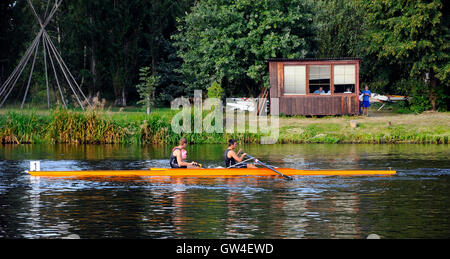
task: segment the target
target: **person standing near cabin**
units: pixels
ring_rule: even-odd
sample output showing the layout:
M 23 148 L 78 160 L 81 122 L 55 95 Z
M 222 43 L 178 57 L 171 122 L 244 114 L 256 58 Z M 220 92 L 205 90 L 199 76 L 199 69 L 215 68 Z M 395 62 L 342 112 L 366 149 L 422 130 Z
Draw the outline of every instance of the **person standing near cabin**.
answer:
M 225 150 L 224 155 L 225 164 L 226 168 L 230 167 L 237 168 L 257 168 L 256 166 L 252 164 L 242 163 L 244 156 L 245 158 L 246 153 L 239 155 L 242 151 L 243 150 L 239 150 L 236 154 L 234 150 L 235 149 L 237 145 L 237 141 L 231 138 L 228 142 L 228 148 Z M 237 164 L 239 165 L 233 166 L 236 164 Z
M 323 89 L 323 87 L 319 87 L 319 89 L 314 91 L 314 94 L 324 94 L 325 92 Z
M 368 108 L 370 107 L 370 103 L 369 100 L 371 96 L 371 92 L 367 84 L 365 84 L 365 88 L 362 92 L 363 98 L 363 115 L 366 114 L 364 115 L 368 116 Z
M 171 168 L 195 168 L 199 167 L 197 163 L 195 162 L 186 162 L 187 154 L 186 148 L 187 144 L 187 140 L 185 138 L 181 138 L 179 141 L 179 145 L 174 147 L 171 152 L 170 160 L 170 164 Z

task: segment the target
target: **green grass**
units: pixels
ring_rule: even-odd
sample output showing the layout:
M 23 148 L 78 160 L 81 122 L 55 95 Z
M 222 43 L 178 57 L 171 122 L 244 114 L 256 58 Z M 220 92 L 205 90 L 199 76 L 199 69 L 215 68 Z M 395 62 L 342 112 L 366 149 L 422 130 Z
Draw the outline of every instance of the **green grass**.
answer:
M 358 123 L 358 127 L 352 128 L 348 125 L 344 124 L 330 123 L 318 123 L 302 127 L 293 126 L 281 127 L 279 143 L 371 143 L 375 144 L 386 143 L 420 143 L 447 144 L 450 136 L 450 127 L 447 125 L 441 125 L 426 127 L 421 127 L 407 124 L 405 125 L 400 124 L 393 126 L 378 122 L 368 122 L 364 123 Z

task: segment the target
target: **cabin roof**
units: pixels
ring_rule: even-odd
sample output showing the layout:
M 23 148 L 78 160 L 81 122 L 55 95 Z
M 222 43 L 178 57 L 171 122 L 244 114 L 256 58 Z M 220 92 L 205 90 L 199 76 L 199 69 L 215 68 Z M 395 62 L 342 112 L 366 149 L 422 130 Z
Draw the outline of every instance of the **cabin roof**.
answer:
M 333 61 L 352 60 L 361 60 L 361 58 L 357 57 L 332 57 L 330 58 L 270 58 L 265 61 L 268 62 L 286 62 L 293 61 L 291 62 L 308 61 Z

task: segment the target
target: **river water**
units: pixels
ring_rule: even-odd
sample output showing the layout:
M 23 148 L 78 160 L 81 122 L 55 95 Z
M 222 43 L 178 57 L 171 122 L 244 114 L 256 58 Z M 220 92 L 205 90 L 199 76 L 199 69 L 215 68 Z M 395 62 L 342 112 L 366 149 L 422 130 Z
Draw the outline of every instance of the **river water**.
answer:
M 245 145 L 241 147 L 247 152 L 265 162 L 276 166 L 303 169 L 386 169 L 390 167 L 398 171 L 395 176 L 298 176 L 292 182 L 279 177 L 174 178 L 167 177 L 105 178 L 32 178 L 24 171 L 29 169 L 29 160 L 41 160 L 41 170 L 128 169 L 141 169 L 151 167 L 167 167 L 170 146 L 106 145 L 57 145 L 37 144 L 33 145 L 0 145 L 0 238 L 64 238 L 74 234 L 82 238 L 152 238 L 156 239 L 201 238 L 252 238 L 364 238 L 373 233 L 385 238 L 450 238 L 450 145 L 410 145 L 321 144 Z M 222 156 L 225 145 L 193 145 L 188 147 L 188 159 L 197 161 L 208 167 L 223 166 Z

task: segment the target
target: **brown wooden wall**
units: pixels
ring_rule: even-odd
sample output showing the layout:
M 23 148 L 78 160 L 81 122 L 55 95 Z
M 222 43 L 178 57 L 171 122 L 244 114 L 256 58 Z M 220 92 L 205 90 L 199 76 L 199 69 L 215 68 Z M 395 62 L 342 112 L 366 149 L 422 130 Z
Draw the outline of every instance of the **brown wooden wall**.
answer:
M 296 61 L 269 62 L 270 98 L 279 98 L 279 113 L 285 115 L 355 115 L 359 114 L 359 100 L 358 96 L 359 90 L 359 60 L 320 61 L 306 61 L 304 62 L 296 60 Z M 321 95 L 308 93 L 305 95 L 284 95 L 284 64 L 291 64 L 314 65 L 318 64 L 322 65 L 331 64 L 356 64 L 356 78 L 355 93 L 349 94 L 338 93 L 329 95 Z M 307 92 L 309 92 L 308 79 L 307 80 Z M 334 90 L 333 84 L 331 87 Z
M 326 95 L 322 95 L 320 96 L 281 96 L 279 99 L 279 103 L 280 105 L 279 110 L 280 114 L 287 115 L 342 115 L 346 114 L 351 115 L 355 115 L 359 113 L 359 101 L 358 96 L 354 95 L 350 95 L 346 96 L 342 95 L 338 96 Z

